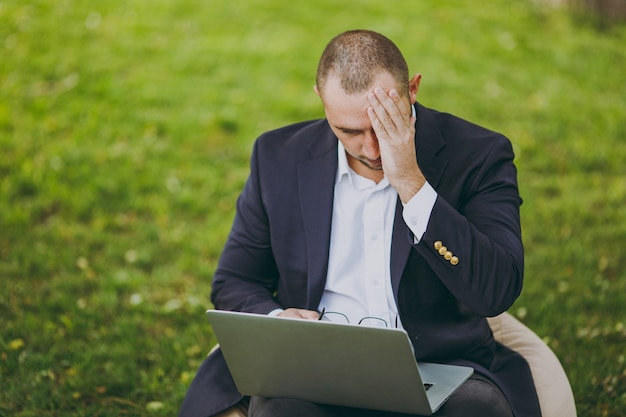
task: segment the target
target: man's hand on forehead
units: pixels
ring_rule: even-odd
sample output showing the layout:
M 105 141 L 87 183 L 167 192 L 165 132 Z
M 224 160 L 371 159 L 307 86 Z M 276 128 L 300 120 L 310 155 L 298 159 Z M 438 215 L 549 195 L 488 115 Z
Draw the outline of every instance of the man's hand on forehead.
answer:
M 403 100 L 395 89 L 391 89 L 388 93 L 379 87 L 374 87 L 374 89 L 368 93 L 368 100 L 371 106 L 368 110 L 368 115 L 375 131 L 382 134 L 387 133 L 388 135 L 407 134 L 413 125 L 410 118 L 411 113 L 408 107 L 407 100 Z
M 374 87 L 368 94 L 369 107 L 367 113 L 373 129 L 377 137 L 380 150 L 384 174 L 391 184 L 398 192 L 403 202 L 407 203 L 424 184 L 425 180 L 417 164 L 414 140 L 415 132 L 415 117 L 411 114 L 409 101 L 405 97 L 401 97 L 395 89 L 391 89 L 388 93 L 379 87 Z

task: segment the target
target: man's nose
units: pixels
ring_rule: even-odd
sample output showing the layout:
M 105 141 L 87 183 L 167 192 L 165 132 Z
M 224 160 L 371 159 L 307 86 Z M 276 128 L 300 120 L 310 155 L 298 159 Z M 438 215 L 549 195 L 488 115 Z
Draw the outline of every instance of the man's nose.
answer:
M 373 129 L 371 129 L 365 133 L 364 138 L 363 149 L 364 153 L 367 157 L 372 159 L 376 159 L 380 156 L 380 152 L 378 139 Z

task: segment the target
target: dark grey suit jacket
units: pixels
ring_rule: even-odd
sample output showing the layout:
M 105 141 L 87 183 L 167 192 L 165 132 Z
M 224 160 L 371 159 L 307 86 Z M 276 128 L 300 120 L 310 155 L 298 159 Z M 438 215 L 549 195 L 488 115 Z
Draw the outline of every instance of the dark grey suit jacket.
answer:
M 402 323 L 413 343 L 417 360 L 468 365 L 495 382 L 508 398 L 516 417 L 541 415 L 529 367 L 522 357 L 495 341 L 485 318 L 506 311 L 520 294 L 523 280 L 523 253 L 519 212 L 520 200 L 511 144 L 504 136 L 452 116 L 416 104 L 416 149 L 419 166 L 438 195 L 427 230 L 421 241 L 416 245 L 401 215 L 402 206 L 398 200 L 393 232 L 391 255 L 391 280 Z M 337 139 L 324 119 L 292 125 L 266 133 L 256 141 L 252 155 L 250 176 L 237 202 L 237 214 L 213 280 L 212 300 L 216 308 L 265 314 L 277 308 L 304 308 L 316 311 L 323 293 L 328 263 L 334 184 L 337 167 Z M 206 417 L 235 404 L 241 397 L 236 390 L 220 351 L 205 359 L 188 392 L 179 416 Z M 436 242 L 441 242 L 459 261 L 451 262 L 438 252 Z

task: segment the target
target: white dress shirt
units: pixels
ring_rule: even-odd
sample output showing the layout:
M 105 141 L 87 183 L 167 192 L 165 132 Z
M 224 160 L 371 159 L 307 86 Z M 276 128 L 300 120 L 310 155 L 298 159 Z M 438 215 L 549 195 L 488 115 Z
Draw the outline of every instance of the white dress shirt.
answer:
M 345 318 L 335 312 L 344 315 L 350 323 L 355 324 L 364 319 L 361 324 L 377 326 L 402 327 L 391 285 L 390 264 L 391 243 L 396 204 L 398 196 L 397 192 L 384 177 L 378 184 L 359 175 L 349 167 L 345 150 L 341 142 L 338 142 L 338 165 L 334 193 L 329 260 L 326 283 L 319 309 L 328 312 L 324 318 L 332 321 L 345 322 Z M 427 228 L 431 213 L 437 198 L 437 193 L 427 181 L 420 190 L 403 208 L 403 219 L 414 235 L 414 243 L 418 244 Z M 278 309 L 268 313 L 274 316 L 284 310 Z
M 344 147 L 339 142 L 338 151 L 338 168 L 335 186 L 331 231 L 330 253 L 326 283 L 319 310 L 338 312 L 348 317 L 350 323 L 357 324 L 363 317 L 375 317 L 383 320 L 391 327 L 401 326 L 391 285 L 390 266 L 390 257 L 392 233 L 398 194 L 385 177 L 378 184 L 357 174 L 349 167 Z M 419 242 L 426 230 L 437 195 L 433 188 L 427 182 L 422 188 L 403 208 L 403 219 L 415 236 L 415 244 Z M 368 325 L 384 325 L 382 321 L 374 319 L 366 319 L 361 323 Z M 333 321 L 346 321 L 343 317 L 330 313 L 326 318 Z

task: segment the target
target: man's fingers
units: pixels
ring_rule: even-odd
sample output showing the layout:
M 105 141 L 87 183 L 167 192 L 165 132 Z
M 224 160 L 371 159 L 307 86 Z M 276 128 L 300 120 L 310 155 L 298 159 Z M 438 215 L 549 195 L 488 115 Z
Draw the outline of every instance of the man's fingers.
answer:
M 383 90 L 379 88 L 375 88 L 374 91 L 369 94 L 369 99 L 371 107 L 377 119 L 385 130 L 390 130 L 395 127 L 395 123 L 393 119 L 394 113 L 397 110 L 395 105 Z
M 367 111 L 373 129 L 377 137 L 381 137 L 384 135 L 388 137 L 389 133 L 386 126 L 390 126 L 391 127 L 389 122 L 385 122 L 381 121 L 379 117 L 373 107 L 369 107 Z
M 392 99 L 396 106 L 399 112 L 400 117 L 402 117 L 404 121 L 404 116 L 410 114 L 411 112 L 410 107 L 408 107 L 407 109 L 407 102 L 401 98 L 401 97 L 397 91 L 398 90 L 392 89 L 389 93 L 389 97 Z M 409 105 L 410 106 L 410 103 L 408 103 Z
M 315 311 L 294 308 L 290 308 L 285 310 L 277 315 L 279 317 L 285 317 L 305 319 L 311 320 L 315 320 L 319 319 L 319 313 Z
M 391 137 L 407 128 L 410 121 L 408 117 L 409 112 L 406 108 L 406 104 L 394 88 L 387 93 L 379 87 L 375 87 L 368 96 L 371 107 L 371 112 L 368 108 L 368 115 L 374 129 L 377 134 L 387 135 Z
M 409 113 L 406 107 L 407 103 L 403 100 L 395 89 L 391 89 L 387 94 L 381 87 L 376 87 L 373 92 L 376 98 L 394 122 L 403 121 Z

